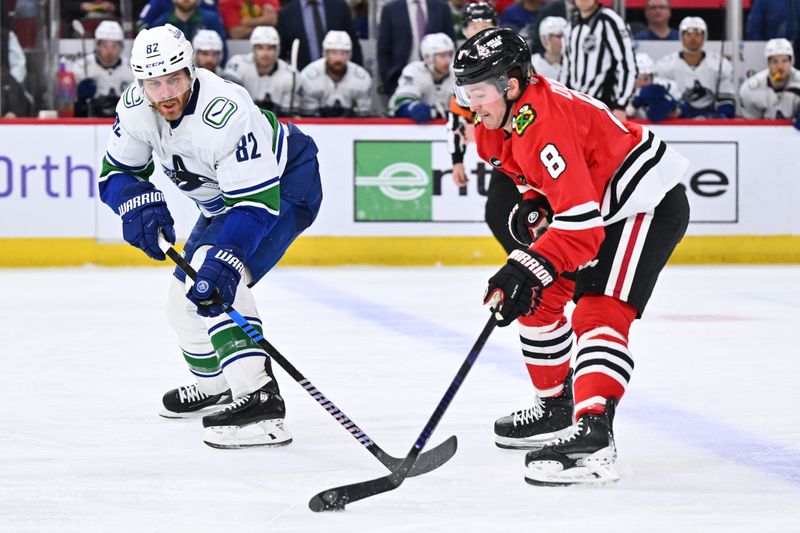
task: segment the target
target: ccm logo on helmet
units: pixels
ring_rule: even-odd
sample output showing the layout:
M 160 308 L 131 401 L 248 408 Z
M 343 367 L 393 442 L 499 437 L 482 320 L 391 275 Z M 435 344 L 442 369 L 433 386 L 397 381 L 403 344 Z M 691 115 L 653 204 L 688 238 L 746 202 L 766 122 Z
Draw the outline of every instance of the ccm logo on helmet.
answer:
M 164 61 L 160 61 L 158 62 L 145 65 L 145 69 L 146 67 L 147 69 L 161 65 L 165 63 Z

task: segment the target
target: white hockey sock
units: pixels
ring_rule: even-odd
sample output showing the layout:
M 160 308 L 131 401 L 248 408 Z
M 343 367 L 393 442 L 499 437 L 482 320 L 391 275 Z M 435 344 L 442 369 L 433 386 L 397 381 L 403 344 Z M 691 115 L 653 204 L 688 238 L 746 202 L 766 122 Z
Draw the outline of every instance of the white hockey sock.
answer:
M 219 359 L 208 335 L 206 325 L 202 318 L 196 314 L 196 308 L 185 296 L 186 286 L 174 277 L 169 289 L 167 305 L 167 316 L 168 320 L 178 336 L 180 349 L 191 373 L 197 380 L 199 389 L 206 394 L 212 395 L 222 393 L 229 388 L 219 364 Z
M 272 378 L 265 372 L 266 352 L 255 342 L 225 313 L 216 317 L 203 319 L 207 331 L 207 337 L 217 354 L 220 367 L 235 399 L 265 386 Z M 256 307 L 255 301 L 251 291 L 247 285 L 249 275 L 245 273 L 238 285 L 233 307 L 257 330 L 263 334 L 262 325 Z M 196 269 L 200 267 L 208 247 L 201 247 L 195 254 L 192 264 Z

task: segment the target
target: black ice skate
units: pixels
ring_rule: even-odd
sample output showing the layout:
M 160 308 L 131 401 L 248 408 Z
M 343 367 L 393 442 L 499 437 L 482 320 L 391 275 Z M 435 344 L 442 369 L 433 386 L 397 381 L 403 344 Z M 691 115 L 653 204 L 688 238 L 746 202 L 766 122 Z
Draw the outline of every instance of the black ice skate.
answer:
M 616 453 L 612 426 L 616 399 L 608 398 L 604 414 L 584 414 L 573 428 L 573 433 L 568 437 L 560 439 L 540 450 L 528 452 L 525 459 L 525 479 L 530 485 L 557 486 L 579 484 L 602 484 L 619 480 L 615 467 Z
M 560 396 L 549 398 L 537 398 L 536 403 L 533 407 L 515 412 L 510 415 L 498 419 L 495 423 L 495 442 L 498 447 L 508 449 L 517 449 L 536 450 L 557 439 L 567 435 L 571 432 L 573 409 L 572 378 L 573 369 L 570 369 L 564 384 L 564 390 Z
M 292 436 L 283 426 L 285 411 L 284 401 L 279 394 L 276 382 L 272 381 L 260 389 L 239 398 L 221 411 L 204 417 L 203 424 L 205 428 L 204 441 L 211 447 L 224 449 L 263 446 L 281 446 L 289 444 L 292 440 Z
M 159 414 L 163 417 L 173 419 L 196 418 L 207 415 L 222 409 L 231 402 L 230 391 L 215 395 L 208 395 L 199 390 L 196 383 L 189 386 L 183 386 L 169 391 L 164 395 L 162 400 L 164 408 Z

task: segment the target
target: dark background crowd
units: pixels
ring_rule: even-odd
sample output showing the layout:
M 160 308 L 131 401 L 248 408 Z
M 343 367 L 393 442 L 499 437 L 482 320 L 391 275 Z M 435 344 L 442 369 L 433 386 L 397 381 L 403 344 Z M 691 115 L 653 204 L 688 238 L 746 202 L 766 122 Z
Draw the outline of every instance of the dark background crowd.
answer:
M 427 33 L 445 33 L 458 44 L 463 40 L 461 16 L 466 0 L 317 0 L 61 0 L 58 14 L 52 14 L 52 3 L 44 0 L 3 0 L 0 15 L 0 56 L 2 87 L 2 116 L 34 116 L 52 100 L 52 68 L 43 52 L 48 45 L 58 51 L 58 40 L 79 38 L 72 21 L 81 21 L 86 39 L 93 39 L 95 30 L 105 19 L 121 22 L 127 39 L 132 39 L 140 29 L 170 23 L 182 29 L 190 40 L 199 30 L 211 30 L 219 34 L 224 46 L 220 68 L 228 58 L 229 40 L 249 40 L 255 27 L 274 26 L 280 38 L 280 57 L 288 61 L 292 42 L 297 39 L 300 43 L 297 65 L 298 71 L 325 54 L 321 42 L 330 30 L 344 31 L 351 36 L 350 61 L 367 68 L 374 80 L 376 98 L 387 98 L 394 90 L 400 73 L 409 61 L 409 53 Z M 717 1 L 696 0 L 691 2 L 670 0 L 630 0 L 626 3 L 625 18 L 636 40 L 678 40 L 677 23 L 686 16 L 700 16 L 708 24 L 708 40 L 725 39 L 726 12 Z M 800 0 L 743 0 L 743 34 L 745 39 L 763 41 L 784 36 L 797 47 Z M 527 38 L 534 52 L 542 45 L 534 36 L 538 35 L 538 22 L 549 14 L 563 13 L 564 0 L 497 0 L 494 6 L 499 16 L 499 25 L 514 29 Z M 57 35 L 49 35 L 45 28 L 58 27 Z M 378 16 L 370 18 L 369 7 L 374 7 Z M 372 43 L 362 51 L 361 43 Z M 610 7 L 610 0 L 600 3 Z

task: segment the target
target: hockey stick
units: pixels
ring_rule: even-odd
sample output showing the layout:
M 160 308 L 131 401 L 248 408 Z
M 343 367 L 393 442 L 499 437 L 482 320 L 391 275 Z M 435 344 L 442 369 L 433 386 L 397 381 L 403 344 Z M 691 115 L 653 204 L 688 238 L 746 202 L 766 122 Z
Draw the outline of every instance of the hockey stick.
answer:
M 71 24 L 74 31 L 79 34 L 81 39 L 82 57 L 83 63 L 84 79 L 88 79 L 88 59 L 86 51 L 85 36 L 85 29 L 80 20 L 74 19 Z M 93 107 L 91 99 L 86 99 L 87 115 L 89 118 L 93 117 Z
M 346 504 L 395 489 L 400 486 L 413 469 L 423 449 L 481 351 L 484 345 L 497 323 L 493 312 L 465 360 L 419 436 L 402 463 L 387 476 L 343 486 L 323 491 L 314 496 L 309 502 L 309 508 L 315 512 L 339 510 L 344 510 Z
M 263 349 L 333 417 L 360 443 L 385 466 L 390 470 L 395 470 L 401 466 L 402 460 L 388 454 L 367 435 L 346 415 L 329 400 L 290 362 L 251 325 L 247 321 L 244 317 L 231 306 L 227 306 L 225 312 L 247 335 Z M 445 441 L 428 452 L 424 453 L 408 475 L 415 476 L 429 472 L 444 464 L 455 454 L 457 447 L 457 438 L 452 436 Z M 197 273 L 177 250 L 176 250 L 159 234 L 159 246 L 191 280 L 196 280 Z M 219 294 L 215 292 L 214 299 L 219 300 Z
M 290 58 L 292 70 L 292 84 L 291 88 L 289 112 L 290 116 L 294 116 L 295 95 L 298 72 L 297 71 L 299 48 L 300 43 L 299 39 L 294 39 L 291 46 L 290 54 Z

